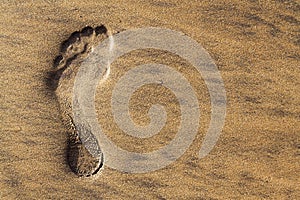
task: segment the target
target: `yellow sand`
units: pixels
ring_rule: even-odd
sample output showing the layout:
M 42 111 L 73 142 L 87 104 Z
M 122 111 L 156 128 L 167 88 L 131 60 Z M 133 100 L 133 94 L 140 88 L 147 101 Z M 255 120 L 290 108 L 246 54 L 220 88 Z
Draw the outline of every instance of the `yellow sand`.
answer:
M 299 189 L 300 105 L 299 91 L 300 83 L 300 42 L 299 38 L 300 22 L 300 3 L 296 1 L 229 1 L 115 1 L 84 1 L 43 0 L 26 3 L 11 1 L 0 2 L 1 29 L 0 34 L 0 88 L 1 92 L 0 99 L 1 110 L 0 115 L 0 199 L 168 199 L 300 199 Z M 199 95 L 202 116 L 199 133 L 187 152 L 173 164 L 163 169 L 147 174 L 126 174 L 106 167 L 99 176 L 91 179 L 82 179 L 75 176 L 66 163 L 66 145 L 67 137 L 61 118 L 57 102 L 52 91 L 46 85 L 47 72 L 52 69 L 52 61 L 58 53 L 60 43 L 73 32 L 87 25 L 95 26 L 104 23 L 113 33 L 133 28 L 153 26 L 167 28 L 183 32 L 201 44 L 211 55 L 219 68 L 225 84 L 228 99 L 226 123 L 219 141 L 209 156 L 199 161 L 197 154 L 208 126 L 210 106 L 207 91 L 201 76 L 193 74 L 193 68 L 189 66 L 189 71 L 182 71 L 193 84 L 201 84 Z M 113 122 L 112 115 L 101 108 L 102 103 L 109 104 L 110 84 L 117 80 L 110 79 L 105 87 L 99 87 L 96 102 L 99 121 L 107 124 L 104 128 L 115 142 L 129 150 L 142 151 L 154 150 L 167 143 L 173 137 L 178 125 L 178 116 L 174 115 L 175 122 L 168 125 L 167 129 L 151 141 L 138 141 L 121 133 Z M 118 69 L 118 63 L 124 63 L 124 69 L 112 76 L 118 77 L 133 63 L 139 64 L 145 61 L 156 60 L 146 53 L 133 53 L 113 64 L 112 69 Z M 148 123 L 140 100 L 142 91 L 137 91 L 132 102 L 132 117 L 142 116 L 140 123 Z M 162 91 L 167 93 L 166 98 L 157 94 L 157 98 L 176 110 L 178 105 L 170 105 L 174 97 L 166 91 Z M 164 63 L 178 69 L 180 60 L 169 55 L 164 59 Z M 150 86 L 140 90 L 159 93 L 164 88 L 153 89 L 158 86 Z M 142 142 L 134 146 L 128 145 L 127 141 Z M 156 101 L 150 98 L 148 103 Z

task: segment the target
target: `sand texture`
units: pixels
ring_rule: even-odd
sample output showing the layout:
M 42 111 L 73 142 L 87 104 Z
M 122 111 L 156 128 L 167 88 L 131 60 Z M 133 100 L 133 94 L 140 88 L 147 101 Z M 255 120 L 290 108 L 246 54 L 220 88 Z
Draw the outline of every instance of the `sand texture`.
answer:
M 300 199 L 300 91 L 300 2 L 296 0 L 286 1 L 279 0 L 271 1 L 223 1 L 219 0 L 211 1 L 178 0 L 160 1 L 156 0 L 122 1 L 85 0 L 81 1 L 47 0 L 20 2 L 22 1 L 0 1 L 0 77 L 0 199 Z M 87 26 L 96 27 L 105 24 L 112 35 L 129 29 L 153 26 L 179 31 L 192 38 L 203 46 L 214 60 L 223 78 L 227 97 L 227 109 L 225 125 L 216 145 L 209 155 L 202 159 L 198 159 L 198 153 L 209 124 L 211 110 L 208 90 L 202 78 L 189 62 L 170 52 L 150 49 L 133 51 L 121 57 L 111 65 L 111 73 L 107 80 L 98 86 L 95 102 L 98 120 L 109 138 L 120 147 L 129 151 L 144 153 L 159 149 L 173 139 L 180 124 L 180 108 L 177 100 L 172 91 L 159 84 L 146 85 L 135 92 L 130 101 L 130 113 L 135 122 L 141 125 L 146 125 L 150 122 L 146 114 L 151 105 L 160 103 L 165 106 L 168 117 L 166 125 L 158 135 L 144 139 L 137 138 L 124 134 L 116 124 L 111 111 L 111 99 L 114 86 L 125 73 L 136 66 L 146 63 L 160 63 L 170 66 L 185 76 L 197 93 L 201 114 L 199 130 L 192 144 L 178 160 L 165 168 L 150 173 L 140 174 L 125 173 L 105 166 L 96 176 L 81 179 L 70 169 L 68 161 L 68 144 L 72 122 L 69 118 L 69 104 L 72 92 L 68 86 L 73 79 L 72 68 L 64 71 L 64 80 L 55 84 L 48 79 L 59 81 L 59 77 L 50 76 L 60 66 L 55 59 L 62 51 L 62 42 L 66 41 L 74 31 L 78 31 Z M 86 43 L 94 45 L 103 39 L 91 38 L 89 30 L 85 30 Z

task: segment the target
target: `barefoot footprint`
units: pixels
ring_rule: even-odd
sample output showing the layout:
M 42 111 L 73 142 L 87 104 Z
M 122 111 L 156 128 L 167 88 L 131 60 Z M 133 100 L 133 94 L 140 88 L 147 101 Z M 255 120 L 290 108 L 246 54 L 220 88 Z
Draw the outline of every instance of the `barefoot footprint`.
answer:
M 100 170 L 103 165 L 103 155 L 96 138 L 91 132 L 78 125 L 74 124 L 72 113 L 72 98 L 73 86 L 76 74 L 77 73 L 81 63 L 89 56 L 95 46 L 108 37 L 106 26 L 102 25 L 95 28 L 88 26 L 79 31 L 73 32 L 68 39 L 61 44 L 60 54 L 54 61 L 55 71 L 51 73 L 51 86 L 55 89 L 55 93 L 59 103 L 63 121 L 69 137 L 67 158 L 71 169 L 75 173 L 80 176 L 90 176 L 95 174 Z M 84 142 L 82 138 L 88 138 Z

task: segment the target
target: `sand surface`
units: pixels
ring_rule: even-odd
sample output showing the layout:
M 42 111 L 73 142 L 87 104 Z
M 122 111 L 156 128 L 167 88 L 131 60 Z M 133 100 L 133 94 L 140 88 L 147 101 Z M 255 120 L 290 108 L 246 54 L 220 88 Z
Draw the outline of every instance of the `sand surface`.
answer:
M 250 199 L 300 199 L 299 185 L 300 173 L 300 46 L 300 2 L 295 0 L 289 1 L 258 1 L 254 0 L 242 1 L 175 1 L 115 1 L 77 1 L 47 0 L 22 2 L 5 0 L 0 2 L 0 77 L 0 195 L 1 199 Z M 145 109 L 149 104 L 157 101 L 162 102 L 174 110 L 170 115 L 172 119 L 162 133 L 144 141 L 124 135 L 115 124 L 111 115 L 109 104 L 112 86 L 122 74 L 132 66 L 151 61 L 162 62 L 185 74 L 192 86 L 199 85 L 198 92 L 202 116 L 200 129 L 193 143 L 183 156 L 167 167 L 147 174 L 129 174 L 105 167 L 99 176 L 90 178 L 78 178 L 70 169 L 66 161 L 67 135 L 62 121 L 59 105 L 53 91 L 47 85 L 47 75 L 53 66 L 53 60 L 58 53 L 61 42 L 67 39 L 71 33 L 88 25 L 95 27 L 104 23 L 113 34 L 129 29 L 152 26 L 166 28 L 182 32 L 202 45 L 210 54 L 218 67 L 223 79 L 227 94 L 227 105 L 226 122 L 217 144 L 211 153 L 203 159 L 198 160 L 198 152 L 208 126 L 210 110 L 208 92 L 200 75 L 194 75 L 192 65 L 180 71 L 180 66 L 189 66 L 185 61 L 171 54 L 163 52 L 142 51 L 129 54 L 112 64 L 113 73 L 108 81 L 97 90 L 96 105 L 99 122 L 103 124 L 108 136 L 121 147 L 133 151 L 143 152 L 158 149 L 174 137 L 178 124 L 178 106 L 171 92 L 155 85 L 142 88 L 136 92 L 131 103 L 132 115 L 140 124 L 147 124 Z M 154 93 L 152 97 L 143 101 L 145 92 Z

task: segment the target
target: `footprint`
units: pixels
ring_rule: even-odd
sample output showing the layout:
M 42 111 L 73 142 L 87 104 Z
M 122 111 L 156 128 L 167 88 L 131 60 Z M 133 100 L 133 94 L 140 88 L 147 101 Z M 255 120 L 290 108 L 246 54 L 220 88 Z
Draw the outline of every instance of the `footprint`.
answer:
M 79 31 L 72 33 L 68 39 L 61 44 L 60 55 L 55 58 L 54 63 L 55 70 L 50 73 L 51 88 L 55 90 L 55 94 L 58 100 L 63 121 L 64 124 L 69 137 L 68 144 L 68 150 L 67 157 L 69 165 L 73 172 L 80 176 L 90 176 L 95 174 L 103 167 L 103 155 L 96 138 L 90 131 L 83 128 L 82 126 L 74 124 L 72 113 L 72 98 L 73 86 L 76 74 L 77 73 L 81 63 L 89 56 L 95 46 L 108 37 L 107 28 L 103 25 L 93 28 L 88 26 Z

